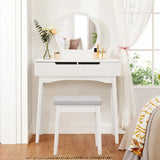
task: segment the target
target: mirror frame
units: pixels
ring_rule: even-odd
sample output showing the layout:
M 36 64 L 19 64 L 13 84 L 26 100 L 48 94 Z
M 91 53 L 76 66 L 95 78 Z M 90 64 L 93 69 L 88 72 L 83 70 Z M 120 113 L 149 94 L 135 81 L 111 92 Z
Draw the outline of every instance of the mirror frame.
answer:
M 57 33 L 55 36 L 56 42 L 60 50 L 63 52 L 76 53 L 74 52 L 79 53 L 85 52 L 89 53 L 93 51 L 94 49 L 95 47 L 96 49 L 97 44 L 100 44 L 100 34 L 101 36 L 100 32 L 100 28 L 98 24 L 97 20 L 88 14 L 83 12 L 74 12 L 70 14 L 69 14 L 60 20 L 58 25 L 57 26 L 57 30 L 60 30 L 60 27 L 61 23 L 66 17 L 76 15 L 76 14 L 81 15 L 87 16 L 95 25 L 97 30 L 97 36 L 98 34 L 97 39 L 97 40 L 93 47 L 92 48 L 87 50 L 85 49 L 77 50 L 73 49 L 71 50 L 67 49 L 63 49 L 60 44 L 58 40 L 58 36 L 59 37 Z

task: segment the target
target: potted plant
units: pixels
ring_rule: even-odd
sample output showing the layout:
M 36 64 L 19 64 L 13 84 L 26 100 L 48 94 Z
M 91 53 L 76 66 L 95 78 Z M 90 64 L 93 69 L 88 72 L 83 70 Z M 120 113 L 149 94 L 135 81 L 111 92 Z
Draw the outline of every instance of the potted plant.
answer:
M 51 56 L 49 52 L 49 44 L 52 38 L 57 32 L 57 30 L 56 29 L 52 27 L 46 28 L 42 28 L 36 20 L 34 20 L 35 27 L 37 28 L 40 35 L 43 43 L 44 43 L 46 47 L 45 52 L 43 56 L 43 60 L 44 58 L 45 60 L 47 55 L 50 60 L 51 58 Z
M 60 52 L 55 52 L 54 55 L 55 60 L 56 59 L 60 59 Z

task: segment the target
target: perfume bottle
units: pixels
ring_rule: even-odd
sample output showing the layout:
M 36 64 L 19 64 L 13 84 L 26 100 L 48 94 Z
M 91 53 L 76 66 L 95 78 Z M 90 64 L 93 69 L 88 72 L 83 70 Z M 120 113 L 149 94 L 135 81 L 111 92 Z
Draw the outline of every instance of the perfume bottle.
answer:
M 94 59 L 97 59 L 97 48 L 94 48 Z
M 101 59 L 104 59 L 104 49 L 103 47 L 101 54 Z
M 103 59 L 104 59 L 108 58 L 107 57 L 106 49 L 104 48 L 103 52 L 104 50 Z
M 99 45 L 97 45 L 97 58 L 98 60 L 100 56 L 99 53 L 100 53 L 99 49 Z

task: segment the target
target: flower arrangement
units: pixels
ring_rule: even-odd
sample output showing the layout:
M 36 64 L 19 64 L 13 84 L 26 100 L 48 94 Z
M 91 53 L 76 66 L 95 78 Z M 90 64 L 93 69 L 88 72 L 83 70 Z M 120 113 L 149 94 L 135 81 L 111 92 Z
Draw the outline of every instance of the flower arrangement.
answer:
M 57 33 L 58 33 L 56 29 L 52 27 L 44 28 L 43 29 L 35 19 L 34 22 L 36 28 L 37 28 L 39 33 L 41 37 L 42 42 L 44 43 L 46 47 L 44 56 L 43 57 L 44 60 L 48 54 L 49 59 L 51 59 L 51 56 L 49 52 L 49 47 L 48 47 L 51 40 L 53 36 Z

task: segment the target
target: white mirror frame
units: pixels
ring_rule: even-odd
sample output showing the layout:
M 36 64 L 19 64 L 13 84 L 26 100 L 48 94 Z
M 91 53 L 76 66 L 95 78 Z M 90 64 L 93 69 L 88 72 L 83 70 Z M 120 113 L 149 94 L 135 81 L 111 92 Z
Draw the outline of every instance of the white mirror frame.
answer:
M 98 43 L 99 45 L 100 43 L 100 34 L 101 36 L 100 32 L 100 28 L 96 19 L 86 13 L 82 12 L 84 13 L 80 12 L 76 12 L 69 14 L 59 21 L 59 23 L 56 29 L 59 30 L 60 30 L 60 27 L 61 23 L 66 17 L 75 15 L 76 14 L 87 16 L 95 25 L 97 30 L 97 36 L 98 34 L 97 39 L 97 40 L 93 47 L 92 48 L 88 50 L 84 49 L 78 50 L 73 50 L 63 49 L 60 44 L 58 40 L 59 36 L 58 38 L 58 34 L 55 35 L 56 41 L 57 44 L 59 48 L 62 52 L 63 53 L 93 53 L 95 47 L 96 48 Z

